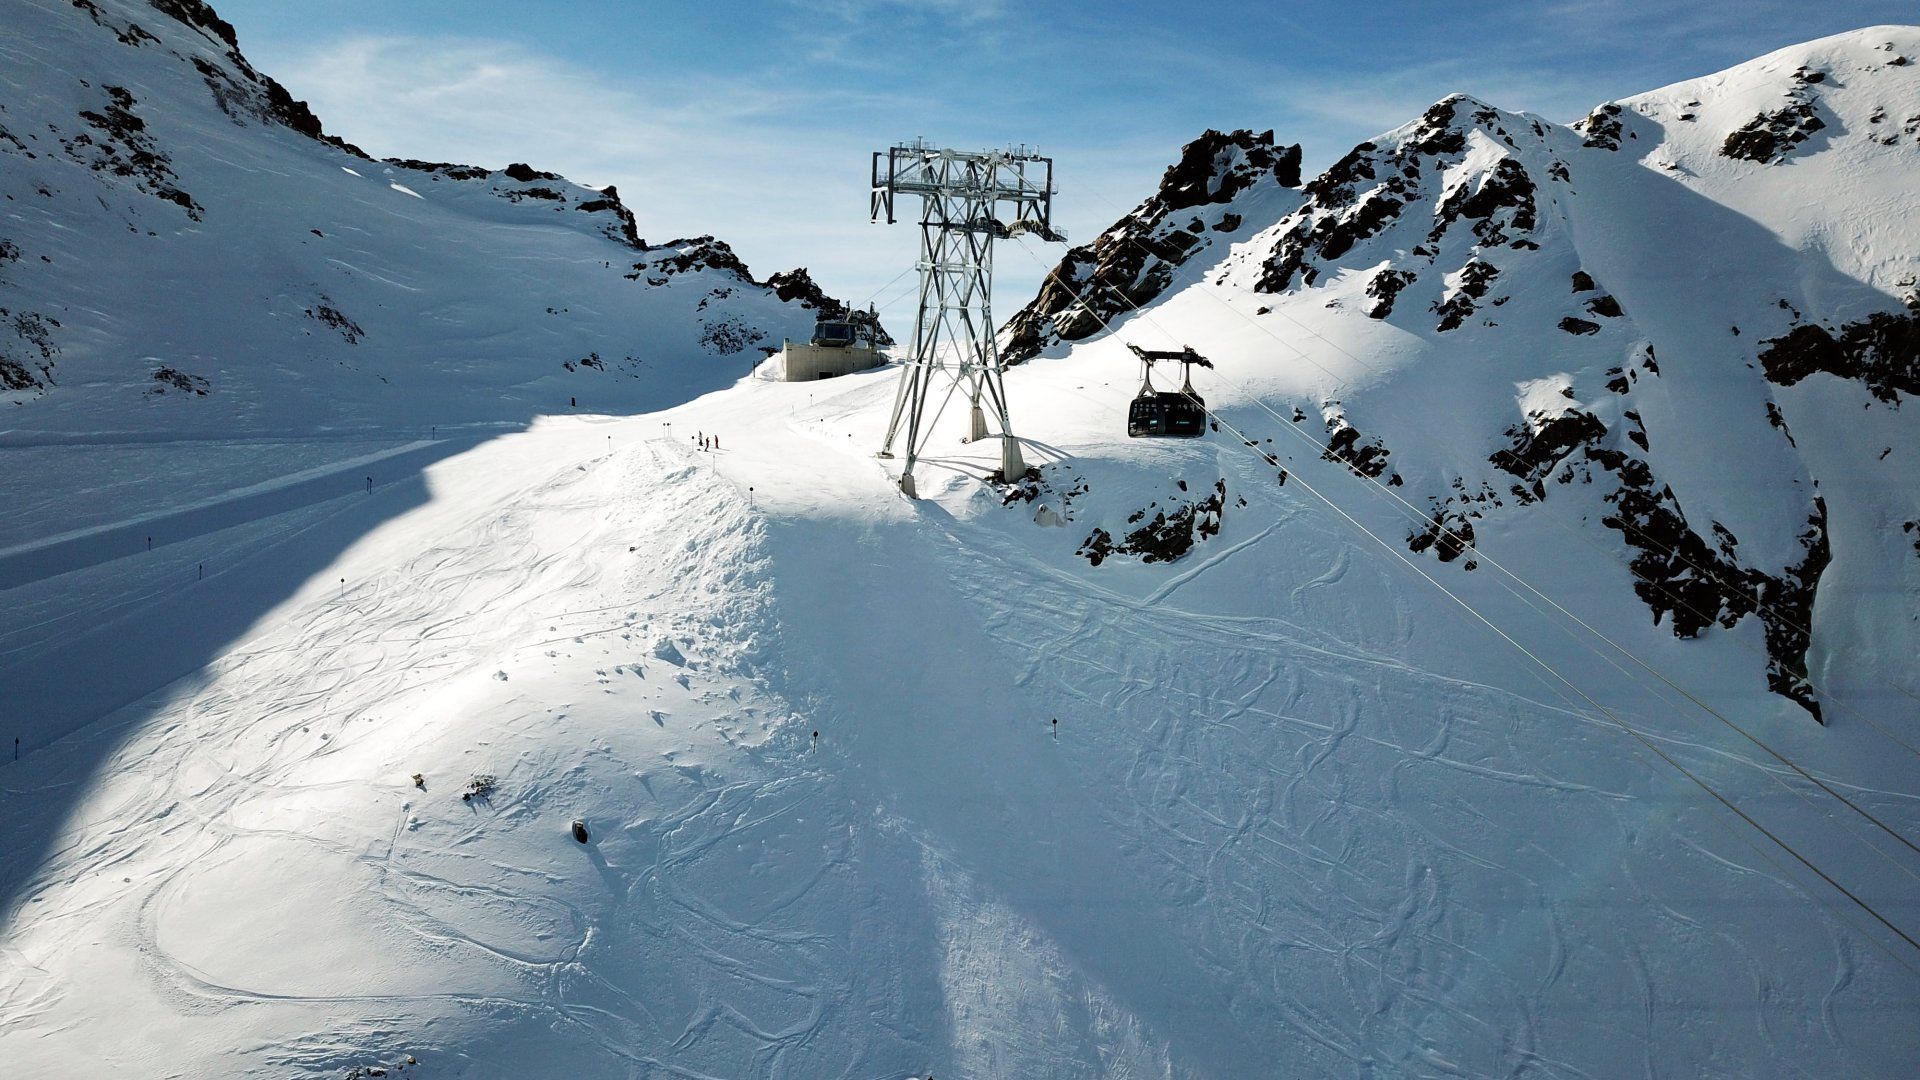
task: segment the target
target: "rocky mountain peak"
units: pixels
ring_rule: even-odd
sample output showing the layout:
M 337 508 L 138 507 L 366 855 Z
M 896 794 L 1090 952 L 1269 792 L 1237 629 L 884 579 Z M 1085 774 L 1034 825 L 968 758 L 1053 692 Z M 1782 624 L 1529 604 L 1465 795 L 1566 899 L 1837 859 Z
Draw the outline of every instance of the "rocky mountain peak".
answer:
M 522 161 L 494 168 L 400 157 L 378 160 L 327 131 L 309 107 L 246 60 L 233 27 L 201 0 L 74 0 L 16 6 L 7 29 L 41 45 L 0 70 L 0 191 L 11 211 L 0 231 L 0 401 L 40 410 L 43 425 L 69 410 L 111 412 L 117 402 L 180 404 L 172 423 L 215 425 L 332 410 L 358 421 L 404 407 L 396 383 L 434 381 L 438 398 L 472 395 L 478 409 L 524 412 L 597 399 L 600 407 L 621 408 L 721 378 L 708 359 L 742 354 L 785 333 L 803 333 L 833 301 L 804 273 L 760 283 L 728 245 L 708 235 L 649 246 L 616 188 L 591 188 Z M 589 391 L 546 384 L 551 371 L 606 380 Z M 687 302 L 663 303 L 643 296 L 657 286 Z
M 1244 129 L 1226 133 L 1210 129 L 1182 148 L 1180 159 L 1164 173 L 1155 199 L 1164 212 L 1229 201 L 1266 176 L 1287 187 L 1298 187 L 1300 180 L 1301 149 L 1297 144 L 1275 147 L 1273 130 L 1257 133 Z
M 1012 364 L 1031 358 L 1051 344 L 1082 339 L 1099 331 L 1102 323 L 1161 295 L 1173 281 L 1177 269 L 1193 264 L 1205 252 L 1222 253 L 1231 242 L 1248 236 L 1279 207 L 1294 204 L 1300 178 L 1301 146 L 1276 144 L 1274 131 L 1209 131 L 1182 147 L 1178 159 L 1166 170 L 1156 191 L 1091 243 L 1072 248 L 1044 282 L 1037 296 L 1006 324 L 1005 358 Z

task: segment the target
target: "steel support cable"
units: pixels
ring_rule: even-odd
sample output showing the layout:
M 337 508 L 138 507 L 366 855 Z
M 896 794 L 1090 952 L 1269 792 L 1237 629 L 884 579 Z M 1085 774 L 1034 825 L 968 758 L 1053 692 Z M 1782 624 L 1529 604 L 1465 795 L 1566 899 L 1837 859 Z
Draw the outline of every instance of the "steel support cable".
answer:
M 1319 370 L 1340 385 L 1351 385 L 1347 380 L 1337 375 L 1316 361 L 1303 350 L 1237 309 L 1232 304 L 1216 295 L 1204 287 L 1204 282 L 1196 280 L 1194 284 L 1202 286 L 1199 291 L 1204 295 L 1225 307 L 1236 316 L 1288 349 L 1297 357 Z M 1887 738 L 1916 756 L 1920 758 L 1920 750 L 1871 718 L 1847 705 L 1844 700 L 1835 695 L 1827 694 L 1827 701 L 1850 715 L 1862 721 Z M 1278 314 L 1285 320 L 1360 365 L 1377 374 L 1384 374 L 1384 372 L 1351 353 L 1332 340 L 1327 338 L 1277 307 L 1270 309 L 1271 313 Z M 1678 553 L 1659 544 L 1642 531 L 1622 520 L 1622 525 L 1631 530 L 1640 537 L 1666 553 L 1673 556 L 1704 575 L 1724 585 L 1728 584 L 1725 580 L 1706 568 L 1694 563 Z M 1090 285 L 1098 284 L 1106 288 L 1123 303 L 1157 327 L 1150 316 L 1145 315 L 1143 308 L 1113 286 L 1104 282 L 1090 281 Z M 1662 591 L 1695 614 L 1704 617 L 1697 609 L 1672 595 L 1670 590 L 1635 571 L 1629 566 L 1624 567 L 1632 576 Z M 1425 514 L 1370 476 L 1365 478 L 1408 507 L 1422 524 L 1427 524 L 1430 519 Z M 1473 548 L 1443 523 L 1435 522 L 1450 538 L 1468 548 Z M 1783 618 L 1786 625 L 1807 635 L 1810 641 L 1812 635 L 1811 629 L 1792 620 Z M 1127 236 L 1126 240 L 1144 253 L 1159 258 L 1157 254 L 1137 240 Z M 1785 616 L 1775 607 L 1755 599 L 1756 606 L 1778 616 Z M 1895 691 L 1915 700 L 1920 700 L 1920 697 L 1888 681 L 1887 685 L 1891 686 Z M 1558 526 L 1580 536 L 1551 512 L 1546 515 Z M 1252 395 L 1247 395 L 1255 404 L 1284 421 L 1258 398 Z M 1071 291 L 1074 287 L 1049 270 L 1049 274 Z M 1806 679 L 1807 684 L 1817 690 L 1824 691 L 1809 675 Z M 1589 537 L 1581 536 L 1582 541 L 1600 550 Z M 1741 641 L 1741 647 L 1759 653 L 1751 644 Z M 1308 437 L 1289 424 L 1289 429 L 1304 438 Z M 1083 299 L 1084 292 L 1074 293 L 1076 299 Z M 1083 302 L 1083 309 L 1093 316 L 1092 307 L 1085 307 Z M 1111 326 L 1104 320 L 1098 320 L 1111 331 Z M 1902 842 L 1911 847 L 1915 847 L 1902 836 Z M 1509 572 L 1503 567 L 1499 567 L 1504 572 Z M 1476 553 L 1485 556 L 1475 548 Z M 1158 327 L 1165 333 L 1164 327 Z M 1609 561 L 1615 561 L 1608 555 Z
M 1479 549 L 1473 543 L 1458 535 L 1441 523 L 1439 526 L 1445 533 L 1465 550 L 1470 550 L 1496 567 L 1504 574 L 1547 602 L 1564 615 L 1598 637 L 1617 650 L 1627 655 L 1637 663 L 1653 674 L 1672 689 L 1686 697 L 1695 704 L 1716 717 L 1724 723 L 1738 731 L 1787 766 L 1821 788 L 1840 801 L 1853 809 L 1878 827 L 1892 835 L 1908 847 L 1920 853 L 1920 848 L 1915 848 L 1914 844 L 1906 838 L 1880 821 L 1872 815 L 1854 804 L 1847 798 L 1812 776 L 1795 764 L 1781 755 L 1721 714 L 1675 683 L 1661 672 L 1636 655 L 1635 655 L 1590 626 L 1534 587 L 1520 578 L 1509 569 Z M 1248 392 L 1245 387 L 1230 380 L 1226 380 L 1257 406 L 1280 422 L 1286 429 L 1305 441 L 1315 449 L 1331 455 L 1331 448 L 1301 431 L 1293 424 L 1266 405 L 1259 397 Z M 1124 304 L 1131 308 L 1151 325 L 1165 334 L 1171 339 L 1175 337 L 1149 315 L 1137 304 L 1118 290 L 1104 283 L 1090 281 L 1089 285 L 1099 284 L 1104 285 Z M 1415 521 L 1424 524 L 1428 521 L 1427 515 L 1384 485 L 1380 484 L 1377 478 L 1362 476 L 1401 504 L 1412 515 Z M 1042 269 L 1072 292 L 1076 299 L 1083 299 L 1086 291 L 1073 292 L 1073 286 L 1067 283 L 1055 273 L 1047 268 L 1042 263 Z M 1290 343 L 1276 337 L 1277 341 L 1286 346 L 1308 362 L 1313 363 L 1310 357 Z M 1910 876 L 1920 879 L 1920 874 L 1916 874 L 1913 870 L 1895 861 L 1894 865 Z M 1876 845 L 1870 843 L 1867 845 L 1883 858 L 1893 861 L 1887 853 Z M 1637 578 L 1651 585 L 1658 585 L 1628 568 L 1628 572 Z M 1097 314 L 1093 316 L 1110 332 L 1114 332 L 1111 324 L 1104 320 L 1100 320 Z M 1804 795 L 1789 786 L 1782 784 L 1784 788 L 1805 801 Z M 1339 377 L 1323 367 L 1319 368 L 1330 377 L 1338 380 Z M 1609 659 L 1609 664 L 1624 674 L 1629 674 Z M 1904 743 L 1891 733 L 1881 730 L 1895 741 Z M 1245 318 L 1244 314 L 1228 305 L 1229 309 L 1234 311 L 1236 315 Z M 1555 518 L 1556 524 L 1563 528 L 1571 529 Z M 1530 607 L 1535 606 L 1521 597 L 1520 599 Z M 1093 314 L 1091 307 L 1085 307 L 1089 314 Z M 1359 362 L 1358 358 L 1349 353 L 1348 356 Z M 1599 654 L 1596 649 L 1596 655 L 1600 655 L 1606 660 L 1605 654 Z M 1860 717 L 1872 724 L 1871 720 L 1865 717 Z M 1226 303 L 1215 296 L 1217 302 Z M 1591 644 L 1583 643 L 1591 650 Z M 1741 642 L 1744 647 L 1752 648 Z M 1029 256 L 1034 257 L 1029 249 Z M 1688 610 L 1693 610 L 1690 605 Z M 1590 540 L 1586 541 L 1591 544 Z
M 1465 551 L 1469 551 L 1595 637 L 1631 660 L 1638 666 L 1693 704 L 1745 738 L 1805 780 L 1813 784 L 1898 841 L 1916 854 L 1920 854 L 1920 846 L 1845 795 L 1803 768 L 1636 654 L 1584 620 L 1475 545 L 1472 541 L 1441 525 L 1442 531 Z M 1331 454 L 1330 446 L 1321 443 L 1279 414 L 1243 385 L 1216 372 L 1215 376 L 1238 391 L 1258 408 L 1272 416 L 1287 430 L 1323 452 Z M 1371 484 L 1391 497 L 1423 523 L 1433 520 L 1406 499 L 1372 477 L 1360 474 Z M 1135 313 L 1170 338 L 1175 337 L 1144 311 L 1135 306 Z
M 1236 316 L 1293 352 L 1296 356 L 1305 361 L 1341 385 L 1351 385 L 1347 380 L 1336 375 L 1313 359 L 1303 350 L 1282 338 L 1271 330 L 1245 314 L 1226 300 L 1216 295 L 1205 287 L 1207 283 L 1196 278 L 1194 284 L 1200 286 L 1200 293 L 1224 307 Z M 1269 313 L 1278 315 L 1284 320 L 1344 356 L 1378 375 L 1385 375 L 1380 369 L 1356 356 L 1334 341 L 1317 332 L 1276 305 L 1269 309 Z M 1731 584 L 1722 577 L 1705 567 L 1700 566 L 1677 551 L 1666 547 L 1644 532 L 1623 519 L 1619 519 L 1623 527 L 1631 530 L 1634 534 L 1663 552 L 1681 561 L 1698 572 L 1725 586 Z M 1885 728 L 1875 721 L 1845 705 L 1837 696 L 1828 695 L 1828 700 L 1869 725 L 1916 756 L 1920 756 L 1920 750 Z M 1812 638 L 1812 628 L 1790 618 L 1787 613 L 1756 598 L 1755 603 L 1757 607 L 1780 617 L 1785 625 Z M 1142 308 L 1111 285 L 1100 283 L 1137 313 L 1142 312 Z M 1141 251 L 1156 258 L 1160 256 L 1138 240 L 1129 236 L 1123 238 Z M 1897 692 L 1913 700 L 1920 701 L 1920 696 L 1913 693 L 1887 680 L 1881 680 Z M 1628 571 L 1644 581 L 1648 580 L 1628 566 Z M 1553 518 L 1556 522 L 1571 531 L 1571 527 Z M 1423 522 L 1427 520 L 1423 512 L 1420 516 Z M 1809 676 L 1807 682 L 1811 685 L 1815 685 Z M 1168 282 L 1171 289 L 1172 282 Z
M 1603 705 L 1429 574 L 1417 564 L 1321 493 L 1296 473 L 1293 480 L 1333 511 L 1431 584 L 1520 653 L 1567 687 L 1612 723 L 1701 789 L 1920 953 L 1920 942 L 1882 915 L 1872 906 L 1821 869 L 1808 858 L 1654 743 Z M 1244 441 L 1246 436 L 1193 395 L 1187 395 L 1212 418 Z
M 1633 738 L 1646 749 L 1689 780 L 1735 815 L 1768 840 L 1790 855 L 1799 863 L 1811 871 L 1828 885 L 1854 903 L 1874 919 L 1917 951 L 1920 951 L 1920 940 L 1916 940 L 1888 919 L 1853 891 L 1837 882 L 1836 878 L 1813 863 L 1810 858 L 1803 855 L 1774 832 L 1755 819 L 1745 811 L 1738 804 L 1724 796 L 1699 776 L 1675 759 L 1636 728 L 1622 719 L 1612 711 L 1600 703 L 1590 694 L 1575 684 L 1536 653 L 1522 644 L 1490 619 L 1484 615 L 1469 603 L 1461 598 L 1441 582 L 1427 573 L 1423 567 L 1408 557 L 1397 548 L 1384 540 L 1377 534 L 1357 521 L 1356 517 L 1345 512 L 1342 507 L 1325 496 L 1305 480 L 1300 478 L 1297 472 L 1291 477 L 1315 498 L 1326 505 L 1341 517 L 1379 546 L 1398 559 L 1409 569 L 1426 580 L 1460 607 L 1475 618 L 1478 623 L 1485 625 L 1507 643 L 1541 669 L 1558 680 L 1597 711 L 1608 721 Z M 1187 394 L 1187 398 L 1201 409 L 1214 421 L 1232 432 L 1248 450 L 1256 450 L 1256 454 L 1261 454 L 1261 461 L 1269 461 L 1269 456 L 1258 450 L 1258 444 L 1249 438 L 1246 434 L 1224 419 L 1197 396 L 1193 394 Z M 1094 315 L 1094 319 L 1109 332 L 1115 332 L 1111 322 Z M 1074 286 L 1058 279 L 1058 275 L 1054 275 L 1054 281 L 1058 281 L 1069 290 Z M 1165 333 L 1164 327 L 1159 327 L 1157 322 L 1156 327 Z M 1135 311 L 1139 311 L 1139 307 L 1135 307 Z M 1514 580 L 1522 580 L 1516 576 Z M 1148 319 L 1151 324 L 1153 319 Z M 1904 843 L 1906 838 L 1901 838 Z M 1874 847 L 1877 852 L 1879 847 Z
M 1797 774 L 1918 855 L 1920 846 L 1842 793 L 1790 759 L 1665 674 L 1661 670 L 1593 626 L 1485 552 L 1468 539 L 1436 521 L 1440 529 L 1462 549 L 1473 553 L 1563 616 L 1626 657 L 1675 692 L 1737 733 Z M 1333 456 L 1331 447 L 1310 436 L 1236 381 L 1228 378 L 1215 369 L 1215 377 L 1233 387 L 1258 408 L 1272 416 L 1286 430 L 1328 456 Z M 1362 473 L 1361 477 L 1406 509 L 1422 525 L 1433 519 L 1377 479 Z M 1116 289 L 1115 296 L 1134 310 L 1135 314 L 1173 341 L 1178 337 Z M 1920 873 L 1896 861 L 1893 865 L 1920 881 Z M 1875 852 L 1892 861 L 1877 845 L 1868 844 Z M 1101 322 L 1111 331 L 1111 323 Z
M 866 303 L 871 303 L 883 292 L 890 288 L 908 274 L 918 270 L 918 263 L 910 264 L 897 274 L 891 280 L 875 289 L 866 299 Z
M 1430 517 L 1392 489 L 1379 482 L 1377 478 L 1361 474 L 1363 478 L 1403 506 L 1413 515 L 1413 519 L 1421 524 L 1433 524 L 1446 536 L 1464 549 L 1472 551 L 1505 574 L 1517 581 L 1521 580 L 1506 567 L 1477 547 L 1474 543 L 1441 522 Z M 1324 452 L 1331 454 L 1330 446 L 1315 439 L 1299 429 L 1297 425 L 1275 411 L 1256 395 L 1249 392 L 1245 386 L 1216 372 L 1217 377 L 1239 390 L 1250 402 L 1282 423 L 1289 432 L 1317 447 Z M 1836 695 L 1826 694 L 1827 701 L 1849 715 L 1860 720 L 1890 740 L 1920 758 L 1920 750 L 1870 717 L 1848 705 L 1844 700 Z M 1634 578 L 1652 587 L 1659 589 L 1677 604 L 1699 617 L 1713 621 L 1696 607 L 1674 594 L 1664 585 L 1634 570 L 1631 565 L 1624 565 L 1623 568 Z M 1212 297 L 1239 317 L 1265 332 L 1276 340 L 1294 351 L 1297 356 L 1312 362 L 1302 350 L 1267 330 L 1225 301 L 1217 297 Z M 1553 522 L 1556 526 L 1578 537 L 1586 544 L 1607 557 L 1609 562 L 1621 565 L 1601 549 L 1593 541 L 1568 525 L 1552 512 L 1547 512 L 1542 515 Z M 1116 289 L 1109 285 L 1110 290 L 1125 303 L 1129 304 L 1137 314 L 1170 338 L 1175 337 L 1137 305 L 1133 305 L 1131 301 Z M 1655 547 L 1679 559 L 1697 571 L 1725 585 L 1725 579 L 1715 576 L 1707 569 L 1699 566 L 1672 550 L 1655 543 Z M 1751 645 L 1736 638 L 1736 642 L 1743 648 L 1771 659 L 1767 654 Z M 1787 622 L 1788 626 L 1807 635 L 1810 641 L 1812 635 L 1811 629 L 1793 622 Z M 1756 600 L 1756 607 L 1778 615 L 1782 614 L 1778 609 Z M 1817 690 L 1824 689 L 1809 676 L 1805 677 L 1807 684 Z M 1905 845 L 1920 853 L 1920 848 L 1903 837 L 1899 837 Z M 1635 534 L 1652 542 L 1651 538 L 1640 530 L 1629 526 Z M 1914 696 L 1901 688 L 1888 683 L 1895 690 L 1910 697 Z M 1692 695 L 1676 685 L 1674 689 L 1693 700 Z M 1315 366 L 1333 378 L 1339 378 L 1316 363 Z M 1625 649 L 1609 639 L 1608 644 L 1625 652 Z M 1543 594 L 1539 595 L 1550 604 L 1559 605 Z M 1654 673 L 1664 681 L 1671 683 L 1665 676 Z M 1645 664 L 1640 658 L 1634 657 L 1636 663 Z M 1531 591 L 1535 591 L 1532 586 L 1522 582 Z M 1696 700 L 1695 704 L 1700 704 L 1703 709 L 1707 707 Z M 1605 637 L 1597 631 L 1592 631 L 1598 636 Z M 1617 519 L 1626 525 L 1625 519 Z M 1724 722 L 1729 722 L 1723 717 L 1719 717 Z M 1211 297 L 1212 293 L 1205 293 Z

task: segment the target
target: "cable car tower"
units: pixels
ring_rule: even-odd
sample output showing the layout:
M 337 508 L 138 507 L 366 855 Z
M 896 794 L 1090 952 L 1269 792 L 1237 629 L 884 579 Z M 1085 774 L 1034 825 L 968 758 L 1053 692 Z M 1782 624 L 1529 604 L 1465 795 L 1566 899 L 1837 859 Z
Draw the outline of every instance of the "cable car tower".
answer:
M 1051 225 L 1052 161 L 1025 148 L 979 152 L 935 148 L 919 140 L 872 155 L 871 220 L 895 223 L 895 196 L 922 197 L 919 304 L 911 350 L 906 359 L 881 457 L 890 460 L 905 417 L 904 462 L 899 484 L 905 496 L 917 498 L 913 472 L 944 399 L 929 413 L 928 398 L 936 382 L 966 391 L 971 408 L 969 442 L 989 437 L 986 411 L 991 410 L 1001 443 L 1001 476 L 1010 480 L 1026 473 L 1018 441 L 1011 428 L 991 307 L 992 241 L 1030 234 L 1055 242 L 1066 238 Z

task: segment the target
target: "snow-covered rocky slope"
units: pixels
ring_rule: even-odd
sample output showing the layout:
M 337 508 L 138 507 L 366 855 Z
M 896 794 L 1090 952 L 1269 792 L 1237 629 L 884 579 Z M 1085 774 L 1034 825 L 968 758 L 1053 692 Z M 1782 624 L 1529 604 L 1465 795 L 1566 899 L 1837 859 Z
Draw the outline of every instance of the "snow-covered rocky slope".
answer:
M 616 190 L 594 190 L 520 163 L 498 168 L 372 159 L 323 132 L 319 120 L 240 54 L 232 28 L 198 0 L 22 0 L 8 5 L 0 57 L 0 390 L 7 429 L 265 433 L 497 420 L 511 423 L 570 406 L 627 411 L 728 385 L 785 335 L 804 334 L 823 298 L 802 271 L 758 283 L 724 243 L 709 236 L 649 245 Z
M 1886 642 L 1911 635 L 1911 585 L 1920 553 L 1920 466 L 1899 404 L 1920 389 L 1920 54 L 1906 28 L 1876 28 L 1767 56 L 1734 70 L 1600 107 L 1571 129 L 1453 95 L 1412 123 L 1361 145 L 1298 191 L 1248 181 L 1246 155 L 1269 150 L 1272 136 L 1208 134 L 1188 147 L 1157 195 L 1058 266 L 1048 288 L 1011 321 L 1014 358 L 1098 335 L 1140 305 L 1173 294 L 1168 312 L 1123 334 L 1148 346 L 1273 355 L 1261 375 L 1288 379 L 1265 403 L 1294 410 L 1328 451 L 1422 506 L 1430 524 L 1409 531 L 1408 546 L 1451 562 L 1491 516 L 1523 516 L 1576 483 L 1601 489 L 1595 515 L 1625 543 L 1636 589 L 1656 619 L 1686 637 L 1756 619 L 1765 627 L 1768 685 L 1823 717 L 1808 666 L 1856 670 Z M 1172 211 L 1201 202 L 1207 212 L 1169 232 Z M 1809 637 L 1810 623 L 1840 613 L 1830 633 Z M 1844 606 L 1819 602 L 1821 588 L 1849 595 Z M 1213 303 L 1232 292 L 1256 306 Z
M 179 443 L 88 445 L 82 481 L 52 447 L 15 448 L 5 494 L 37 514 L 0 556 L 0 684 L 26 753 L 0 767 L 0 1057 L 16 1075 L 763 1076 L 1901 1076 L 1920 1055 L 1920 960 L 1892 929 L 1920 925 L 1919 856 L 1920 734 L 1914 723 L 1914 435 L 1898 342 L 1862 353 L 1850 325 L 1901 317 L 1917 151 L 1868 119 L 1920 115 L 1920 30 L 1875 27 L 1634 100 L 1574 131 L 1453 98 L 1301 187 L 1268 138 L 1209 135 L 1124 229 L 1151 242 L 1139 259 L 1103 236 L 1024 327 L 1037 351 L 1006 380 L 1035 476 L 1009 488 L 984 483 L 998 448 L 960 444 L 964 418 L 943 419 L 913 503 L 874 458 L 894 395 L 889 369 L 813 385 L 749 380 L 637 416 L 602 407 L 442 443 L 205 434 L 193 451 L 218 477 L 178 477 Z M 1655 624 L 1643 578 L 1730 595 L 1729 566 L 1783 583 L 1806 562 L 1817 480 L 1827 557 L 1813 574 L 1801 701 L 1777 690 L 1781 651 L 1757 609 L 1678 637 L 1675 605 Z M 1198 441 L 1127 440 L 1122 422 L 1138 376 L 1125 344 L 1197 347 L 1217 364 L 1195 376 L 1221 427 Z M 1775 165 L 1716 155 L 1728 136 L 1792 98 L 1825 124 Z M 1641 568 L 1665 507 L 1727 561 L 1664 579 Z M 143 400 L 44 421 L 61 438 L 126 429 Z M 1068 311 L 1103 274 L 1127 299 Z M 1793 376 L 1760 351 L 1799 334 Z

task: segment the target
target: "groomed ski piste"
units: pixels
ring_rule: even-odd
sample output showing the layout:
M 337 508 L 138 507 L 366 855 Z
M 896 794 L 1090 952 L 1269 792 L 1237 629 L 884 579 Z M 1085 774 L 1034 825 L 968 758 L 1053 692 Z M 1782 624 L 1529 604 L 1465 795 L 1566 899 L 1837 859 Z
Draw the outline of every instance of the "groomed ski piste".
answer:
M 507 425 L 496 407 L 378 401 L 301 428 L 297 405 L 274 405 L 277 434 L 130 435 L 122 417 L 63 403 L 13 455 L 0 566 L 0 679 L 24 752 L 0 765 L 0 1056 L 12 1075 L 542 1077 L 1903 1076 L 1920 1056 L 1920 952 L 1892 932 L 1920 927 L 1916 792 L 1910 504 L 1920 487 L 1912 417 L 1821 373 L 1779 393 L 1798 453 L 1728 455 L 1686 432 L 1752 420 L 1714 414 L 1739 358 L 1662 345 L 1674 422 L 1646 408 L 1657 464 L 1768 557 L 1792 555 L 1766 513 L 1801 476 L 1821 478 L 1835 549 L 1814 613 L 1812 666 L 1829 722 L 1768 689 L 1757 619 L 1683 640 L 1649 618 L 1599 486 L 1557 485 L 1540 505 L 1475 520 L 1474 559 L 1415 554 L 1393 491 L 1318 453 L 1323 427 L 1290 418 L 1332 400 L 1389 442 L 1409 500 L 1484 460 L 1482 440 L 1546 398 L 1581 402 L 1633 343 L 1564 357 L 1552 331 L 1467 368 L 1429 342 L 1335 304 L 1359 279 L 1279 296 L 1251 287 L 1265 223 L 1252 222 L 1218 258 L 1078 345 L 1056 345 L 1006 375 L 1016 428 L 1041 479 L 1016 491 L 986 482 L 999 446 L 963 443 L 964 410 L 943 412 L 910 502 L 877 449 L 893 403 L 896 367 L 813 384 L 720 379 L 690 351 L 627 409 L 568 413 L 549 385 L 550 415 Z M 1582 235 L 1582 251 L 1639 324 L 1686 343 L 1707 293 L 1755 327 L 1806 236 L 1776 225 L 1770 239 L 1734 233 L 1725 280 L 1694 288 L 1701 260 L 1615 236 Z M 1201 440 L 1127 440 L 1123 420 L 1139 379 L 1127 345 L 1200 348 L 1217 367 L 1195 374 L 1218 426 Z M 1084 550 L 1219 492 L 1189 550 L 1170 562 Z M 1607 208 L 1647 192 L 1629 160 L 1578 174 L 1581 197 Z M 1500 316 L 1524 328 L 1566 302 L 1563 266 Z M 1808 290 L 1904 272 L 1880 255 Z M 1795 764 L 1889 827 L 1881 830 L 1782 762 Z M 1548 230 L 1604 218 L 1570 203 Z M 1875 240 L 1892 250 L 1912 225 L 1892 218 Z M 1686 696 L 1758 735 L 1776 758 Z

